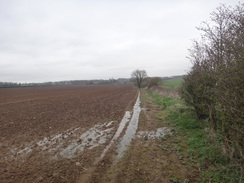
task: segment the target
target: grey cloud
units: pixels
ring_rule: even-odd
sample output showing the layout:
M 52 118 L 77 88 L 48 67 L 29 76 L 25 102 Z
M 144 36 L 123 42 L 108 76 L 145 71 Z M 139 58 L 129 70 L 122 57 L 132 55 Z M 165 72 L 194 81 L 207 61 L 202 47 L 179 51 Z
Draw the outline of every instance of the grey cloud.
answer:
M 161 1 L 157 0 L 153 1 L 141 1 L 135 0 L 129 1 L 95 0 L 87 1 L 73 0 L 69 1 L 63 0 L 54 0 L 50 1 L 44 0 L 0 0 L 0 7 L 0 81 L 12 81 L 25 82 L 76 79 L 93 79 L 97 78 L 106 79 L 112 77 L 130 77 L 131 71 L 137 68 L 141 68 L 147 70 L 149 75 L 165 76 L 169 75 L 184 74 L 190 66 L 189 61 L 185 58 L 188 53 L 187 50 L 191 45 L 191 40 L 200 34 L 195 29 L 201 22 L 209 17 L 209 13 L 218 6 L 220 2 L 234 5 L 239 1 L 233 0 L 212 0 L 208 2 L 203 0 L 199 1 L 187 0 Z

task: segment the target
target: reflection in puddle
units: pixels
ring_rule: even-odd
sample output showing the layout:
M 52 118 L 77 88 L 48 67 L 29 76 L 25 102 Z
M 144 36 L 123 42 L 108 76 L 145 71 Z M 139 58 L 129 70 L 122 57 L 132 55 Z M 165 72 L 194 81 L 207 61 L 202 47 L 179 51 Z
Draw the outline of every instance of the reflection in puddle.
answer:
M 125 134 L 122 138 L 118 145 L 117 150 L 117 158 L 121 158 L 123 155 L 125 151 L 126 151 L 132 140 L 135 136 L 137 128 L 138 128 L 139 116 L 141 110 L 140 105 L 140 92 L 138 96 L 138 97 L 133 109 L 133 113 L 131 119 L 127 128 Z
M 32 150 L 30 147 L 25 147 L 25 148 L 17 152 L 17 155 L 25 153 L 26 154 L 33 151 Z
M 116 141 L 125 127 L 127 123 L 128 123 L 131 116 L 131 113 L 128 111 L 127 110 L 123 118 L 120 123 L 118 128 L 114 136 L 107 147 L 104 150 L 99 159 L 102 159 L 105 155 L 114 142 Z
M 62 133 L 48 137 L 46 137 L 40 141 L 36 142 L 33 142 L 26 146 L 20 149 L 15 148 L 11 150 L 11 154 L 16 157 L 23 157 L 27 154 L 33 151 L 41 151 L 45 153 L 49 153 L 52 159 L 65 158 L 73 158 L 77 156 L 86 149 L 92 149 L 107 142 L 111 139 L 108 145 L 101 154 L 100 158 L 101 160 L 112 145 L 118 139 L 125 128 L 126 130 L 124 135 L 118 143 L 117 149 L 117 158 L 121 158 L 135 136 L 136 138 L 136 132 L 138 127 L 139 117 L 141 109 L 140 104 L 140 93 L 139 93 L 135 104 L 133 109 L 133 113 L 128 111 L 127 110 L 125 114 L 119 125 L 119 126 L 115 134 L 112 139 L 112 129 L 114 129 L 113 121 L 106 123 L 102 124 L 98 124 L 88 130 L 84 132 L 84 129 L 80 127 L 73 129 L 68 130 Z M 143 136 L 147 135 L 148 138 L 159 137 L 166 133 L 167 129 L 162 128 L 157 130 L 156 132 L 139 132 L 137 136 Z M 128 124 L 127 129 L 126 127 L 127 123 Z
M 31 152 L 35 149 L 35 150 L 39 151 L 43 151 L 52 154 L 52 158 L 55 159 L 60 157 L 65 158 L 75 158 L 78 154 L 86 149 L 92 149 L 98 146 L 107 142 L 111 138 L 111 134 L 113 129 L 113 121 L 106 123 L 102 124 L 98 124 L 83 133 L 82 134 L 83 130 L 79 127 L 80 128 L 71 129 L 59 134 L 50 137 L 46 137 L 40 141 L 31 143 L 27 146 L 21 149 L 15 148 L 10 150 L 11 154 L 18 157 L 22 157 Z
M 143 137 L 149 139 L 155 139 L 164 137 L 165 135 L 169 135 L 171 134 L 171 130 L 169 128 L 165 127 L 161 128 L 159 128 L 155 131 L 141 131 L 137 133 L 137 137 Z
M 102 124 L 104 125 L 97 125 L 84 133 L 77 139 L 73 140 L 66 148 L 63 148 L 59 154 L 62 157 L 67 158 L 71 158 L 75 157 L 76 154 L 82 152 L 85 148 L 90 149 L 92 149 L 102 144 L 106 143 L 110 136 L 110 133 L 113 128 L 101 129 L 106 126 L 108 125 L 106 124 Z

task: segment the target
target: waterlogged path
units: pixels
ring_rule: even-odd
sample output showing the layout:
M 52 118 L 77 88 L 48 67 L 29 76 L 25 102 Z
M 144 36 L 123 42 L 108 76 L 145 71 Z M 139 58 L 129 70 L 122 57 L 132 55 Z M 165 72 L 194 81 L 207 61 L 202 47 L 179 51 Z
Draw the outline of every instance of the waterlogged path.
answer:
M 124 135 L 121 139 L 118 145 L 116 150 L 118 154 L 117 153 L 117 158 L 121 158 L 126 150 L 130 144 L 133 138 L 135 137 L 137 128 L 138 128 L 139 117 L 141 109 L 140 106 L 140 93 L 139 93 L 135 104 L 132 112 L 128 111 L 126 111 L 124 116 L 120 123 L 118 128 L 114 136 L 107 147 L 104 150 L 102 154 L 99 159 L 100 160 L 102 159 L 110 148 L 119 137 L 126 126 L 128 124 L 126 131 Z
M 130 121 L 124 136 L 122 138 L 118 145 L 117 150 L 117 158 L 121 158 L 122 157 L 124 153 L 127 149 L 131 142 L 134 137 L 135 137 L 138 126 L 140 111 L 141 113 L 140 100 L 140 92 L 139 94 L 133 109 L 133 114 Z
M 80 183 L 120 183 L 143 182 L 156 182 L 160 183 L 183 182 L 198 182 L 195 177 L 197 174 L 195 168 L 189 168 L 190 163 L 185 153 L 188 150 L 179 133 L 177 133 L 170 127 L 165 119 L 165 112 L 162 107 L 155 104 L 153 98 L 148 94 L 146 90 L 141 90 L 139 94 L 130 117 L 127 116 L 125 124 L 124 125 L 123 119 L 119 128 L 121 133 L 117 132 L 113 139 L 115 140 L 114 145 L 110 145 L 110 148 L 102 160 L 90 169 L 80 178 Z
M 62 133 L 45 138 L 37 142 L 34 141 L 19 149 L 17 148 L 11 149 L 10 155 L 13 159 L 14 156 L 19 158 L 27 155 L 34 151 L 44 151 L 50 154 L 50 159 L 57 159 L 61 158 L 70 159 L 77 157 L 82 152 L 86 149 L 90 150 L 101 145 L 105 144 L 111 137 L 113 128 L 114 130 L 114 122 L 112 121 L 107 123 L 101 124 L 97 124 L 93 127 L 86 131 L 83 131 L 81 127 L 76 128 L 68 130 Z M 134 106 L 133 111 L 126 111 L 124 116 L 120 123 L 118 128 L 115 134 L 103 151 L 99 159 L 95 163 L 95 164 L 102 160 L 108 151 L 111 147 L 119 138 L 126 127 L 127 126 L 126 132 L 119 142 L 116 152 L 118 153 L 117 157 L 121 158 L 128 147 L 135 136 L 138 125 L 140 110 L 141 112 L 140 103 L 140 94 L 139 92 L 136 102 Z

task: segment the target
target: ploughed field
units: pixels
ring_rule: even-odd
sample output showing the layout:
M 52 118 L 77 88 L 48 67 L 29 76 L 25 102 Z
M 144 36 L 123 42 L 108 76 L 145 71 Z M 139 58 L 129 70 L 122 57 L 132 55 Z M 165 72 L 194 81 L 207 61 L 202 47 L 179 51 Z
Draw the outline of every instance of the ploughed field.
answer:
M 130 84 L 122 85 L 84 86 L 62 86 L 42 87 L 12 88 L 0 89 L 0 179 L 2 183 L 13 182 L 76 182 L 79 178 L 86 170 L 86 166 L 94 162 L 100 155 L 113 136 L 120 122 L 124 115 L 125 111 L 131 110 L 136 99 L 137 95 L 137 90 Z

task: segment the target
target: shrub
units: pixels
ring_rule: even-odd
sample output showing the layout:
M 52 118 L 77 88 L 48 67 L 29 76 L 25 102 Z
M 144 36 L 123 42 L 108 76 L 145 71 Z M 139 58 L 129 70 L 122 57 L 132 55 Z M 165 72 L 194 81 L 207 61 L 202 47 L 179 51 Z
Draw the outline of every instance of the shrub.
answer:
M 190 54 L 189 58 L 193 65 L 187 76 L 185 78 L 181 90 L 181 96 L 187 103 L 195 108 L 198 118 L 207 119 L 211 128 L 212 128 L 218 133 L 222 135 L 222 139 L 225 144 L 225 151 L 229 157 L 240 163 L 244 163 L 244 84 L 244 31 L 244 4 L 240 4 L 235 7 L 236 8 L 226 7 L 222 5 L 213 12 L 210 17 L 211 23 L 203 22 L 202 26 L 198 29 L 203 32 L 201 41 L 194 41 L 192 49 L 190 49 Z

